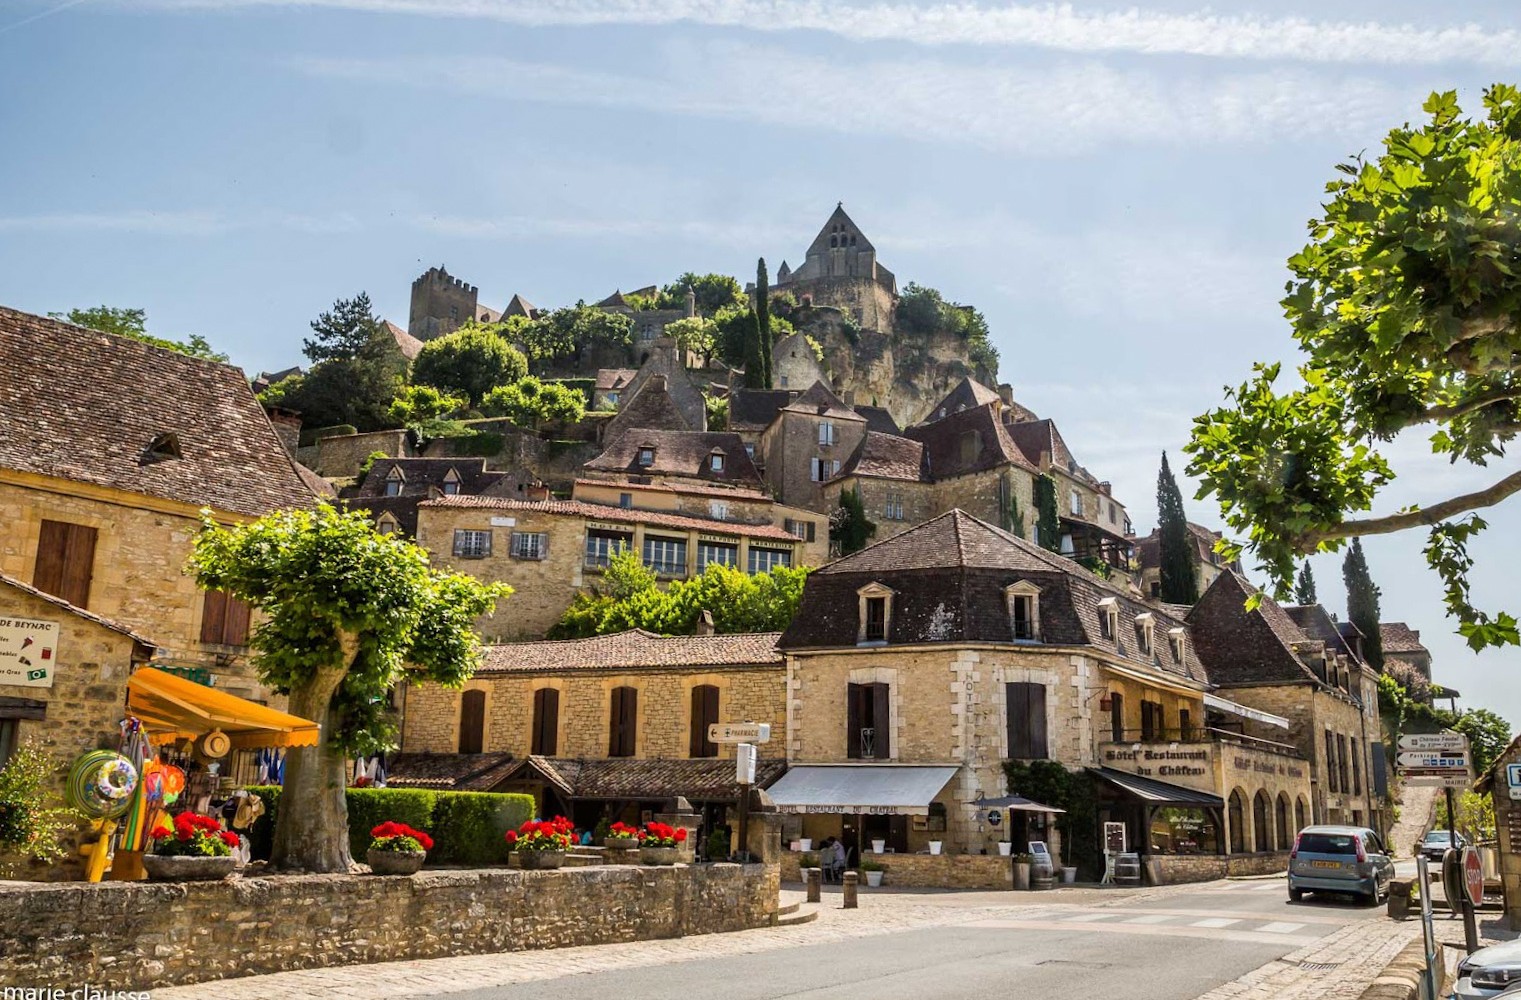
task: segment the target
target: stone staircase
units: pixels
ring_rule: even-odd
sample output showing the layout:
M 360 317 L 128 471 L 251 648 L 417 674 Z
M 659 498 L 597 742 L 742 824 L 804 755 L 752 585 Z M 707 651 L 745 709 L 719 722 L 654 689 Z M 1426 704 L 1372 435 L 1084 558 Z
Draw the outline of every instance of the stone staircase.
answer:
M 774 926 L 781 927 L 799 925 L 814 922 L 819 918 L 818 905 L 805 903 L 803 893 L 783 891 L 780 900 L 780 904 Z

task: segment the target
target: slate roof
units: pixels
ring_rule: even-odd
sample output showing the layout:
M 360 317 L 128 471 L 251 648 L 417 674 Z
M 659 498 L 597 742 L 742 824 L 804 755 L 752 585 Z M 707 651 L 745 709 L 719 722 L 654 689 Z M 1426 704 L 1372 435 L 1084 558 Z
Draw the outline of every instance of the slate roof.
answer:
M 1429 653 L 1428 649 L 1421 643 L 1419 631 L 1411 629 L 1405 622 L 1385 622 L 1378 625 L 1383 653 Z
M 800 395 L 799 390 L 783 389 L 737 389 L 729 396 L 729 429 L 761 430 L 770 425 L 780 411 Z
M 481 495 L 509 476 L 504 472 L 487 470 L 483 458 L 384 458 L 376 460 L 349 500 L 350 506 L 370 511 L 373 519 L 378 519 L 382 513 L 391 513 L 405 537 L 416 538 L 417 508 L 421 502 L 441 494 L 450 470 L 456 471 L 459 477 L 460 494 Z M 385 496 L 386 482 L 393 469 L 400 469 L 404 477 L 401 495 Z
M 853 408 L 857 414 L 866 419 L 868 431 L 891 435 L 901 435 L 902 430 L 887 409 L 879 406 L 857 405 Z
M 598 370 L 595 385 L 595 389 L 599 391 L 610 391 L 624 388 L 637 374 L 637 369 L 623 369 L 605 368 Z
M 997 392 L 968 377 L 964 377 L 950 392 L 931 408 L 923 423 L 929 423 L 971 409 L 1002 401 Z
M 194 358 L 140 342 L 0 307 L 0 467 L 121 490 L 226 512 L 256 516 L 273 509 L 313 506 L 316 500 L 238 367 Z M 150 444 L 161 434 L 175 434 L 181 458 L 143 462 Z
M 529 501 L 487 496 L 469 496 L 458 495 L 442 497 L 419 504 L 419 508 L 476 508 L 486 510 L 513 510 L 571 516 L 606 522 L 637 524 L 681 530 L 688 530 L 796 543 L 796 536 L 775 525 L 757 525 L 701 518 L 669 513 L 616 507 L 572 500 Z
M 1040 587 L 1041 640 L 1046 644 L 1091 646 L 1146 667 L 1202 685 L 1205 674 L 1190 642 L 1185 642 L 1182 662 L 1175 659 L 1166 633 L 1184 623 L 1158 606 L 1145 604 L 1070 561 L 956 509 L 819 569 L 808 577 L 799 611 L 778 644 L 783 649 L 857 646 L 859 588 L 878 582 L 894 591 L 888 643 L 959 642 L 1012 643 L 1003 589 L 1024 580 Z M 1137 614 L 1153 615 L 1153 657 L 1140 653 Z M 1099 602 L 1111 600 L 1120 618 L 1115 637 L 1104 637 Z
M 410 335 L 406 330 L 387 320 L 382 322 L 384 330 L 391 336 L 402 355 L 409 361 L 415 360 L 423 345 L 422 341 Z
M 151 652 L 159 648 L 159 644 L 135 632 L 127 626 L 105 617 L 77 606 L 62 598 L 47 593 L 8 575 L 0 573 L 0 585 L 6 585 L 58 607 L 66 612 L 128 637 L 145 647 Z
M 741 666 L 761 665 L 781 668 L 784 660 L 775 647 L 780 633 L 752 633 L 729 635 L 663 636 L 640 628 L 627 631 L 582 639 L 512 643 L 486 646 L 479 673 L 552 673 L 564 670 L 606 670 L 669 669 L 673 667 Z
M 1348 635 L 1322 604 L 1307 605 L 1290 605 L 1282 607 L 1284 611 L 1304 635 L 1311 639 L 1323 641 L 1329 648 L 1340 654 L 1352 657 L 1360 663 L 1362 658 L 1357 656 L 1355 648 L 1348 640 Z
M 1295 652 L 1295 647 L 1311 642 L 1284 609 L 1264 593 L 1258 607 L 1248 612 L 1244 602 L 1258 590 L 1232 570 L 1220 574 L 1190 611 L 1188 618 L 1194 644 L 1213 684 L 1224 686 L 1248 686 L 1267 683 L 1316 683 L 1319 679 Z
M 680 795 L 692 802 L 737 800 L 739 792 L 733 759 L 694 759 L 569 758 L 530 756 L 518 763 L 505 780 L 520 781 L 540 777 L 557 787 L 563 795 L 575 799 L 624 801 L 672 799 Z M 774 758 L 762 758 L 757 761 L 755 786 L 766 789 L 786 771 L 786 761 Z
M 816 382 L 782 409 L 790 411 L 854 422 L 865 422 L 865 418 L 846 405 L 821 380 Z
M 626 390 L 633 394 L 621 400 L 616 414 L 608 423 L 604 432 L 610 439 L 637 429 L 677 431 L 696 430 L 680 410 L 674 397 L 669 391 L 665 375 L 656 375 L 637 388 Z
M 1221 538 L 1223 534 L 1189 521 L 1187 527 L 1194 554 L 1201 563 L 1208 564 L 1218 563 L 1219 556 L 1214 552 L 1214 543 Z M 1150 535 L 1134 541 L 1134 553 L 1143 569 L 1160 567 L 1160 528 L 1154 528 Z
M 733 432 L 678 431 L 632 428 L 616 438 L 600 455 L 583 465 L 584 469 L 601 473 L 616 473 L 641 476 L 678 476 L 689 479 L 760 489 L 763 481 L 741 438 Z M 724 468 L 720 473 L 711 470 L 709 459 L 716 449 L 725 456 Z M 653 465 L 641 466 L 638 461 L 640 448 L 654 447 Z
M 414 753 L 397 753 L 388 762 L 386 777 L 388 787 L 430 788 L 460 791 L 490 791 L 500 783 L 516 762 L 511 752 L 495 752 L 472 754 L 442 753 Z
M 923 443 L 929 475 L 936 481 L 1011 464 L 1035 473 L 1040 471 L 1014 443 L 997 417 L 994 405 L 985 405 L 951 414 L 931 423 L 918 425 L 905 431 L 907 436 Z M 976 434 L 977 448 L 969 458 L 963 454 L 963 438 L 970 434 Z
M 503 319 L 515 316 L 522 316 L 529 319 L 537 318 L 539 309 L 520 294 L 514 293 L 501 314 Z
M 912 481 L 927 481 L 929 477 L 925 457 L 925 449 L 922 443 L 906 437 L 868 431 L 853 453 L 846 461 L 838 478 L 854 476 Z

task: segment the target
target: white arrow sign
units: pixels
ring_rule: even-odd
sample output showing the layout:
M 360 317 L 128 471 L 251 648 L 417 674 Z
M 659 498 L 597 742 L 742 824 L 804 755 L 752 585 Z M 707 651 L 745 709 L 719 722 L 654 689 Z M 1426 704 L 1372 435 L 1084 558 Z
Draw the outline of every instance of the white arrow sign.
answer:
M 708 741 L 715 743 L 762 743 L 769 742 L 771 725 L 763 723 L 732 723 L 730 724 L 710 724 L 708 731 Z
M 1468 741 L 1464 734 L 1447 732 L 1434 734 L 1410 734 L 1399 737 L 1398 746 L 1399 751 L 1467 751 Z
M 1469 763 L 1467 755 L 1463 753 L 1400 752 L 1397 757 L 1397 765 L 1402 768 L 1457 768 L 1466 769 Z
M 1454 772 L 1453 774 L 1444 776 L 1438 775 L 1424 775 L 1408 776 L 1403 780 L 1407 786 L 1433 787 L 1440 787 L 1458 789 L 1465 789 L 1469 787 L 1470 780 L 1465 772 Z

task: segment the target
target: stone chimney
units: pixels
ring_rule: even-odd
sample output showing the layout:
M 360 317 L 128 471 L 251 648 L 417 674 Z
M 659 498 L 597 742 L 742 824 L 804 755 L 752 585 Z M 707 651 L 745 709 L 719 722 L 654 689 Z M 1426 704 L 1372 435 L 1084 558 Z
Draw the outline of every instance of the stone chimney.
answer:
M 1011 407 L 1013 403 L 1013 392 L 1012 385 L 1008 383 L 1002 383 L 997 388 L 999 397 L 1005 407 Z
M 854 408 L 855 404 L 855 393 L 854 389 L 845 389 L 842 400 L 846 407 Z
M 283 446 L 290 456 L 295 457 L 299 442 L 302 420 L 298 412 L 280 407 L 265 405 L 264 409 Z
M 703 610 L 696 626 L 695 635 L 702 636 L 711 636 L 715 634 L 715 626 L 713 616 L 711 610 Z
M 550 489 L 543 481 L 535 481 L 524 486 L 524 496 L 525 500 L 536 502 L 544 502 L 551 499 Z

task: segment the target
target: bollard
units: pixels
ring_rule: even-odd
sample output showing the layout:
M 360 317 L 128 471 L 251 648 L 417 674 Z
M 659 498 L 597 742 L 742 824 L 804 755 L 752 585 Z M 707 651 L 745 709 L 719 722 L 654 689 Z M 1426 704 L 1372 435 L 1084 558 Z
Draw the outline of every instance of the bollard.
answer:
M 842 884 L 843 908 L 858 908 L 858 889 L 859 873 L 853 870 L 843 872 Z
M 822 874 L 821 869 L 816 867 L 810 867 L 803 870 L 806 893 L 806 901 L 810 903 L 820 903 Z

